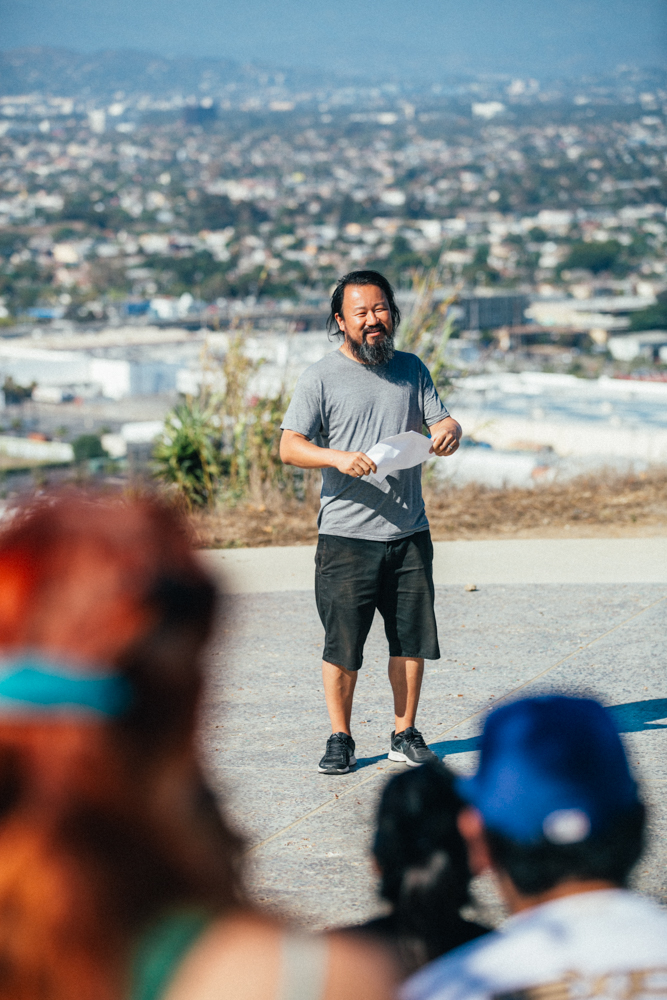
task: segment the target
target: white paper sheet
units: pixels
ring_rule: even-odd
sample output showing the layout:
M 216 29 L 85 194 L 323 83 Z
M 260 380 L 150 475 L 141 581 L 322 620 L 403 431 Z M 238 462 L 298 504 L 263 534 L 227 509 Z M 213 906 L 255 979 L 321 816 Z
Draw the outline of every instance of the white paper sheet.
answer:
M 414 431 L 410 431 L 384 439 L 369 449 L 366 454 L 377 465 L 377 472 L 361 478 L 373 481 L 383 482 L 386 476 L 399 470 L 411 468 L 424 462 L 429 458 L 432 439 Z

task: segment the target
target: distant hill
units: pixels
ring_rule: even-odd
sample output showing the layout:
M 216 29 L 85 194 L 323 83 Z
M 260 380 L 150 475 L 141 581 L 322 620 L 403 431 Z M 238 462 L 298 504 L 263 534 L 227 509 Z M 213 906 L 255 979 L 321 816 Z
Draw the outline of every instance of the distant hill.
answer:
M 246 65 L 224 59 L 176 57 L 168 58 L 134 50 L 106 51 L 88 54 L 56 48 L 36 47 L 0 52 L 0 94 L 11 95 L 38 92 L 55 96 L 88 96 L 107 100 L 119 91 L 129 94 L 144 93 L 155 97 L 173 93 L 215 93 L 230 84 L 281 86 L 291 89 L 303 86 L 315 86 L 321 79 L 320 74 L 255 65 Z
M 0 95 L 40 94 L 107 101 L 122 91 L 127 97 L 141 95 L 162 99 L 177 95 L 219 98 L 233 90 L 235 98 L 259 92 L 276 100 L 305 92 L 315 95 L 334 90 L 352 88 L 370 91 L 370 87 L 380 87 L 384 93 L 421 95 L 438 104 L 453 95 L 474 93 L 474 100 L 506 99 L 507 78 L 457 74 L 438 77 L 436 90 L 428 81 L 399 79 L 391 74 L 374 80 L 370 76 L 340 75 L 327 69 L 325 73 L 258 63 L 242 63 L 233 60 L 204 57 L 166 57 L 138 50 L 108 50 L 89 54 L 49 46 L 0 51 Z M 545 88 L 552 92 L 549 99 L 571 99 L 583 88 L 592 103 L 626 103 L 630 94 L 663 89 L 667 86 L 667 72 L 663 69 L 636 69 L 622 66 L 612 75 L 582 78 L 543 79 L 543 88 L 537 96 L 530 91 L 509 101 L 528 104 L 545 101 Z

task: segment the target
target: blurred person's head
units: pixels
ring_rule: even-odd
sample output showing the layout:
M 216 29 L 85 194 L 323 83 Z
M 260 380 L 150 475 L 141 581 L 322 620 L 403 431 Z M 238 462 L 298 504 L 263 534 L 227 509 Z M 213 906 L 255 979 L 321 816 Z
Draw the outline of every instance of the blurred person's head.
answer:
M 192 553 L 178 515 L 153 499 L 105 499 L 70 495 L 43 499 L 19 512 L 0 536 L 0 968 L 0 998 L 68 1000 L 75 996 L 103 1000 L 119 994 L 127 951 L 138 933 L 161 913 L 183 906 L 219 912 L 239 899 L 239 841 L 222 822 L 200 775 L 195 755 L 194 732 L 202 681 L 201 655 L 211 629 L 215 600 L 214 585 Z
M 339 280 L 332 295 L 330 315 L 327 324 L 328 329 L 344 336 L 346 346 L 356 359 L 365 364 L 372 366 L 383 364 L 390 360 L 394 353 L 394 334 L 400 322 L 400 311 L 395 301 L 393 290 L 387 279 L 378 272 L 371 270 L 352 271 Z
M 501 888 L 511 909 L 519 910 L 553 897 L 600 888 L 623 887 L 642 852 L 645 821 L 645 811 L 627 762 L 623 746 L 610 714 L 594 700 L 561 696 L 546 696 L 521 700 L 498 709 L 488 717 L 483 734 L 478 772 L 471 778 L 457 780 L 457 790 L 471 808 L 462 811 L 458 824 L 468 842 L 471 864 L 476 873 L 488 867 L 499 873 Z
M 460 942 L 456 936 L 461 908 L 470 902 L 469 889 L 471 878 L 465 843 L 457 828 L 457 815 L 464 804 L 455 791 L 453 775 L 440 763 L 429 763 L 396 775 L 386 785 L 379 804 L 373 852 L 381 876 L 380 893 L 392 906 L 405 946 L 414 953 L 401 956 L 415 967 L 436 957 Z

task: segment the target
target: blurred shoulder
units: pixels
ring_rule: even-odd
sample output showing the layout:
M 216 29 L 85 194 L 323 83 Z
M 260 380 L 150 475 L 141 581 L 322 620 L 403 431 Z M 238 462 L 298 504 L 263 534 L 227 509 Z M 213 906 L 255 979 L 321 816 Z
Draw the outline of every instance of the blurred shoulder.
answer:
M 399 979 L 399 970 L 395 960 L 387 948 L 379 942 L 363 938 L 352 933 L 338 934 L 333 933 L 327 937 L 329 948 L 329 958 L 327 984 L 324 1000 L 392 1000 L 395 996 L 397 986 Z
M 164 1000 L 221 1000 L 232 995 L 238 1000 L 276 1000 L 284 969 L 286 944 L 297 942 L 302 959 L 309 957 L 316 967 L 321 961 L 321 973 L 324 991 L 310 997 L 303 993 L 303 1000 L 392 1000 L 397 980 L 393 962 L 382 947 L 343 935 L 309 936 L 255 912 L 237 912 L 212 924 L 193 948 L 181 965 Z
M 240 1000 L 273 1000 L 276 979 L 280 968 L 280 950 L 283 928 L 279 923 L 251 911 L 240 911 L 214 921 L 201 936 L 181 963 L 163 1000 L 222 1000 L 223 996 L 233 996 Z

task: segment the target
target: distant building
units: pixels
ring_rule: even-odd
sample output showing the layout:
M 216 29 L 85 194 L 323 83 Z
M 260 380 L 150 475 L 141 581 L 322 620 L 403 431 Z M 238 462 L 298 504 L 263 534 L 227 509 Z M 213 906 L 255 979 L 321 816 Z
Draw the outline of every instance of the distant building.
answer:
M 648 360 L 658 363 L 667 361 L 667 330 L 648 330 L 631 334 L 619 335 L 610 337 L 607 343 L 608 349 L 615 360 L 627 362 L 631 361 L 638 357 L 644 357 Z
M 131 302 L 129 301 L 124 304 L 123 309 L 127 316 L 138 316 L 147 314 L 150 308 L 150 301 Z
M 62 318 L 65 314 L 65 307 L 43 307 L 32 307 L 27 309 L 27 314 L 30 318 L 38 320 L 50 320 Z
M 655 303 L 655 297 L 632 295 L 598 295 L 582 299 L 565 298 L 559 299 L 546 299 L 534 301 L 526 311 L 529 319 L 545 327 L 569 327 L 574 330 L 585 331 L 603 331 L 607 332 L 625 330 L 630 326 L 630 317 L 632 313 L 645 309 Z M 605 342 L 607 337 L 603 337 L 599 342 Z
M 476 102 L 472 103 L 472 112 L 474 116 L 490 119 L 503 112 L 507 109 L 504 104 L 498 101 L 490 101 L 486 102 Z
M 208 125 L 215 121 L 217 117 L 217 109 L 215 104 L 202 102 L 201 104 L 192 106 L 186 106 L 184 109 L 184 121 L 186 125 Z
M 137 361 L 109 358 L 100 358 L 83 351 L 55 350 L 31 347 L 16 340 L 0 342 L 0 382 L 9 377 L 16 385 L 27 386 L 36 383 L 34 399 L 51 402 L 65 401 L 75 395 L 100 396 L 110 399 L 119 399 L 135 395 L 150 395 L 170 392 L 176 390 L 176 377 L 180 366 L 160 361 Z
M 463 313 L 461 319 L 462 329 L 469 330 L 495 329 L 504 326 L 518 326 L 524 323 L 524 312 L 528 305 L 528 297 L 523 295 L 507 295 L 503 296 L 475 297 L 461 298 L 458 304 Z
M 96 109 L 88 112 L 88 121 L 90 129 L 95 133 L 100 134 L 104 133 L 106 128 L 106 115 L 104 110 Z

